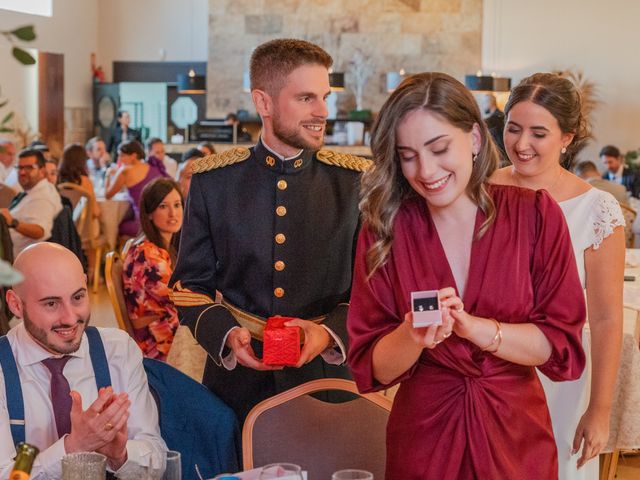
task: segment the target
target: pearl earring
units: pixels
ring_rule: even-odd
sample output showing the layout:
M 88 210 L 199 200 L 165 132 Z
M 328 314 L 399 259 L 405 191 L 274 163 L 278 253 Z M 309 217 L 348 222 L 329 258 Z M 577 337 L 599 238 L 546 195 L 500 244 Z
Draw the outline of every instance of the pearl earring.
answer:
M 474 153 L 472 156 L 472 161 L 475 165 L 476 160 L 478 156 L 478 153 Z
M 567 150 L 566 146 L 563 146 L 561 150 L 562 155 L 563 154 L 566 154 Z

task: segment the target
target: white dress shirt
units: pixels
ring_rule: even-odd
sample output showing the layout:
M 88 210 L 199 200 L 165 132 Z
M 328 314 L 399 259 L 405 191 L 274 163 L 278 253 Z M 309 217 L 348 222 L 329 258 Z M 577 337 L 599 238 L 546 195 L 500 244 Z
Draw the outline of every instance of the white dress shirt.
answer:
M 610 171 L 608 171 L 609 180 L 622 185 L 624 166 L 624 164 L 621 164 L 618 170 L 614 173 Z
M 27 194 L 14 208 L 10 209 L 11 215 L 22 223 L 36 224 L 43 228 L 44 232 L 42 238 L 34 239 L 21 234 L 14 229 L 10 229 L 10 233 L 13 244 L 14 256 L 15 256 L 30 245 L 47 239 L 51 237 L 54 220 L 63 208 L 59 194 L 55 186 L 50 183 L 47 179 L 42 179 L 32 188 L 27 193 Z
M 157 407 L 148 387 L 147 378 L 142 363 L 142 353 L 134 341 L 123 331 L 117 329 L 99 328 L 108 361 L 112 384 L 115 393 L 127 392 L 131 403 L 128 423 L 127 462 L 116 472 L 116 476 L 133 478 L 130 474 L 150 465 L 157 469 L 164 465 L 166 446 L 160 435 Z M 36 446 L 41 450 L 32 468 L 31 480 L 61 479 L 61 459 L 65 455 L 64 438 L 58 438 L 52 404 L 50 398 L 50 373 L 41 361 L 53 355 L 36 343 L 21 323 L 7 333 L 16 362 L 21 382 L 25 407 L 26 442 Z M 84 335 L 79 349 L 66 364 L 63 373 L 69 382 L 71 390 L 79 392 L 82 397 L 82 407 L 85 411 L 97 398 L 98 393 L 89 352 L 87 336 Z M 0 370 L 0 479 L 8 478 L 13 465 L 15 451 L 10 429 L 4 380 Z

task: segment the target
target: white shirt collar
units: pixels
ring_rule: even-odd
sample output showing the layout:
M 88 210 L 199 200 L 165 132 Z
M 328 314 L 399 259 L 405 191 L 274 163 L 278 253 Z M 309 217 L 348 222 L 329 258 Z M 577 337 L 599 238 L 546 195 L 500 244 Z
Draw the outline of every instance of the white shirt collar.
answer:
M 299 150 L 295 155 L 289 157 L 285 157 L 282 155 L 278 153 L 265 142 L 263 136 L 261 136 L 260 140 L 266 149 L 270 151 L 270 152 L 281 160 L 285 161 L 290 160 L 297 158 L 302 154 L 303 150 L 303 149 Z
M 30 189 L 25 191 L 28 193 L 37 192 L 35 191 L 43 190 L 47 188 L 47 184 L 50 184 L 46 178 L 43 178 L 35 185 Z

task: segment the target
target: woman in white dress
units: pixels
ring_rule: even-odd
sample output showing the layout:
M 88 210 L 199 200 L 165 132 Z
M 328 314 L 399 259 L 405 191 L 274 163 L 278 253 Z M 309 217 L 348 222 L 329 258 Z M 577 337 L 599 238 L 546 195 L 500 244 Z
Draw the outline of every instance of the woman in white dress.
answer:
M 608 441 L 609 419 L 620 355 L 622 334 L 624 258 L 624 218 L 618 203 L 611 194 L 594 188 L 564 168 L 589 137 L 587 122 L 581 112 L 581 96 L 570 81 L 553 74 L 539 73 L 524 79 L 513 91 L 505 108 L 506 122 L 504 133 L 505 148 L 513 165 L 498 170 L 492 178 L 492 182 L 547 190 L 560 205 L 568 223 L 582 285 L 586 289 L 588 322 L 583 338 L 585 351 L 588 357 L 587 367 L 579 381 L 555 383 L 540 375 L 546 393 L 558 450 L 560 480 L 598 479 L 598 455 Z

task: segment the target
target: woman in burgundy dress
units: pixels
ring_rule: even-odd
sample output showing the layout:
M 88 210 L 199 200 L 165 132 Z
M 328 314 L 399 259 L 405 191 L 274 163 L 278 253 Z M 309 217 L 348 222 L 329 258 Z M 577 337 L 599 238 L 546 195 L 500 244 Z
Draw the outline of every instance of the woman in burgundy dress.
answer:
M 350 340 L 349 365 L 361 391 L 370 392 L 401 383 L 389 421 L 387 436 L 387 479 L 557 479 L 557 453 L 545 398 L 535 367 L 556 381 L 578 379 L 585 365 L 580 335 L 585 319 L 585 305 L 568 231 L 560 208 L 546 192 L 487 184 L 487 180 L 498 164 L 498 157 L 473 96 L 457 81 L 446 74 L 426 73 L 407 78 L 383 106 L 371 139 L 375 163 L 362 180 L 364 225 L 359 237 L 348 325 Z M 418 328 L 412 327 L 411 291 L 439 290 L 443 325 Z

